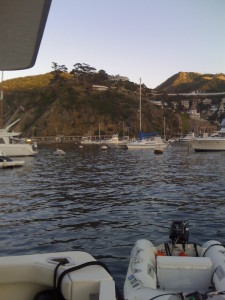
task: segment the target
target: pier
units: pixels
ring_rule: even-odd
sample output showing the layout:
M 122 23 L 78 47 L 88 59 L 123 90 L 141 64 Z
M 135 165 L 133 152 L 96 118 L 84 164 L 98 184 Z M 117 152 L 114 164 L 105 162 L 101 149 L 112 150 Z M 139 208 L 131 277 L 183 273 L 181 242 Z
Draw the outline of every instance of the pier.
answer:
M 43 144 L 60 143 L 80 143 L 81 139 L 85 136 L 67 136 L 62 135 L 58 136 L 46 136 L 36 137 L 32 137 L 32 141 L 34 141 L 38 143 L 39 144 Z M 102 135 L 101 138 L 101 140 L 107 139 L 111 138 L 112 135 Z M 99 140 L 99 136 L 97 135 L 93 136 L 86 136 L 89 137 L 93 140 Z

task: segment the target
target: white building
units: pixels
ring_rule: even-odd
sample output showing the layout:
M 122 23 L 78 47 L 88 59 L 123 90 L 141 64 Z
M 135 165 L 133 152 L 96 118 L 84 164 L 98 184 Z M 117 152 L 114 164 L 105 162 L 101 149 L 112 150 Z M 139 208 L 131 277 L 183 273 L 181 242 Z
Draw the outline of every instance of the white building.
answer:
M 162 101 L 160 100 L 151 100 L 149 101 L 155 105 L 162 107 L 163 107 Z
M 107 86 L 95 85 L 91 85 L 90 88 L 91 91 L 104 91 L 108 90 L 108 87 Z
M 225 112 L 225 98 L 222 98 L 222 100 L 220 104 L 219 110 L 219 114 L 221 114 Z
M 207 98 L 206 98 L 202 100 L 202 103 L 206 105 L 211 105 L 212 101 L 211 99 Z
M 190 105 L 189 100 L 182 100 L 181 103 L 184 107 L 185 109 L 189 109 Z

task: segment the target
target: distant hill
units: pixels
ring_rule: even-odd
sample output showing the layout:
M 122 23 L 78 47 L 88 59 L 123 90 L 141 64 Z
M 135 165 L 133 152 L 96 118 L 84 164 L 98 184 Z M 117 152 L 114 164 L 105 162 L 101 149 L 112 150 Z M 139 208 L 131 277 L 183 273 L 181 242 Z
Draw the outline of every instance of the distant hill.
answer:
M 168 79 L 163 83 L 161 84 L 156 88 L 158 91 L 170 93 L 181 93 L 197 91 L 206 92 L 210 93 L 211 92 L 224 92 L 225 90 L 225 75 L 221 73 L 222 74 L 214 74 L 216 75 L 208 74 L 203 74 L 192 72 L 179 72 Z
M 76 77 L 68 73 L 58 73 L 57 81 L 53 81 L 54 77 L 54 72 L 42 75 L 25 77 L 8 80 L 3 82 L 4 96 L 4 125 L 16 111 L 14 119 L 21 118 L 20 122 L 16 125 L 14 129 L 22 132 L 25 136 L 29 136 L 84 135 L 89 132 L 93 135 L 98 135 L 99 123 L 102 135 L 110 135 L 116 132 L 123 136 L 123 129 L 126 136 L 129 130 L 130 136 L 138 136 L 139 130 L 139 85 L 128 81 L 113 81 L 109 79 L 99 79 L 99 74 L 89 74 Z M 143 85 L 142 102 L 142 130 L 145 132 L 157 131 L 163 134 L 163 120 L 166 115 L 169 128 L 178 128 L 179 124 L 178 118 L 174 112 L 157 107 L 150 102 L 147 94 L 151 91 Z M 93 84 L 103 85 L 109 88 L 105 91 L 92 91 L 89 87 Z
M 91 73 L 72 74 L 67 72 L 60 72 L 58 71 L 36 76 L 31 76 L 4 81 L 0 86 L 4 91 L 4 116 L 3 125 L 13 116 L 13 120 L 20 118 L 20 122 L 15 126 L 14 130 L 23 132 L 24 136 L 34 136 L 77 135 L 81 136 L 87 134 L 88 132 L 92 135 L 98 135 L 100 123 L 101 135 L 110 135 L 118 131 L 120 136 L 129 134 L 131 137 L 139 135 L 139 85 L 128 80 L 112 80 L 111 76 L 102 71 Z M 164 131 L 163 124 L 166 119 L 166 135 L 179 134 L 182 125 L 183 132 L 189 132 L 192 128 L 191 122 L 188 116 L 178 110 L 174 111 L 171 105 L 171 100 L 167 99 L 166 95 L 155 94 L 154 91 L 142 84 L 142 128 L 143 132 L 157 131 L 163 135 Z M 196 73 L 186 73 L 182 72 L 173 76 L 158 87 L 158 90 L 169 92 L 190 92 L 205 87 L 205 91 L 225 91 L 225 77 L 223 74 L 217 75 L 203 75 Z M 168 107 L 162 107 L 154 105 L 150 100 L 156 97 L 160 100 L 168 101 Z M 94 91 L 89 88 L 93 85 L 99 85 L 106 86 L 108 89 L 104 91 Z

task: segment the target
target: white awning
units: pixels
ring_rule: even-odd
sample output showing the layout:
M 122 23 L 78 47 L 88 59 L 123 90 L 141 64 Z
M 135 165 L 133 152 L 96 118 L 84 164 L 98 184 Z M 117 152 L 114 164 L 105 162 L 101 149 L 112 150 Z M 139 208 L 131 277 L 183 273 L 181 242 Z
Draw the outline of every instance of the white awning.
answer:
M 35 63 L 44 30 L 52 0 L 0 0 L 0 70 L 16 70 L 31 68 Z

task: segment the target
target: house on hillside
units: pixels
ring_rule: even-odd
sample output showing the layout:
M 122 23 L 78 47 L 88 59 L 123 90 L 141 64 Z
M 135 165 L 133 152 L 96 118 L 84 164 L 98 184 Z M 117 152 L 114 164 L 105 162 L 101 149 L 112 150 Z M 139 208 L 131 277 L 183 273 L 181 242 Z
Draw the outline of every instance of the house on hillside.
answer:
M 160 100 L 151 100 L 149 101 L 155 105 L 162 107 L 163 107 L 162 101 Z
M 189 100 L 182 100 L 181 102 L 182 106 L 186 109 L 189 109 L 190 105 L 190 104 Z
M 202 103 L 205 105 L 211 105 L 212 104 L 212 100 L 207 98 L 206 98 L 202 100 Z
M 225 111 L 225 98 L 222 98 L 222 100 L 219 107 L 219 112 L 218 110 L 219 115 L 223 114 Z
M 110 80 L 115 81 L 120 81 L 118 80 L 125 81 L 129 81 L 129 78 L 125 76 L 120 76 L 119 74 L 114 76 L 112 76 L 114 75 L 110 76 Z
M 190 118 L 195 119 L 200 119 L 200 113 L 197 112 L 197 101 L 193 101 L 192 105 L 188 112 L 188 113 L 190 116 Z
M 108 90 L 108 87 L 107 86 L 95 85 L 91 85 L 89 88 L 89 90 L 94 91 L 104 91 Z

